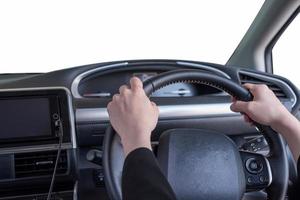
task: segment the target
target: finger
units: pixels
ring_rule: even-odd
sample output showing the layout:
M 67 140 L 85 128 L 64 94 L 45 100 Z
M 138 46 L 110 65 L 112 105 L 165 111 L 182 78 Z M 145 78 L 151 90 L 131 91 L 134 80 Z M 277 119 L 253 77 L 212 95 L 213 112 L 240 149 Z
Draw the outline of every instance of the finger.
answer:
M 250 117 L 248 115 L 244 114 L 243 116 L 245 121 L 248 123 L 252 123 L 252 121 Z
M 253 96 L 255 96 L 257 92 L 257 86 L 258 85 L 254 84 L 247 83 L 243 85 Z
M 152 105 L 157 111 L 159 114 L 159 109 L 157 105 L 155 104 L 157 103 L 151 102 Z
M 111 110 L 110 109 L 112 105 L 112 101 L 110 101 L 107 105 L 107 110 Z
M 251 126 L 255 126 L 254 122 L 252 120 L 250 123 Z
M 130 80 L 130 85 L 132 90 L 142 89 L 143 88 L 143 84 L 141 80 L 140 79 L 136 77 L 132 77 Z
M 237 100 L 235 97 L 231 96 L 230 97 L 232 102 L 238 101 Z
M 111 112 L 113 108 L 113 102 L 112 101 L 108 103 L 107 107 L 107 111 L 109 116 L 111 115 Z
M 113 101 L 118 101 L 120 99 L 120 95 L 119 94 L 115 94 L 113 97 Z
M 156 108 L 158 111 L 158 106 L 155 104 L 157 103 L 151 102 L 152 106 Z
M 247 83 L 242 86 L 249 90 L 252 90 L 257 86 L 254 84 Z
M 254 122 L 255 124 L 254 120 L 252 120 L 247 114 L 246 116 L 251 126 L 255 126 L 255 125 Z
M 230 107 L 231 110 L 235 112 L 245 112 L 247 109 L 247 105 L 248 107 L 249 102 L 239 101 L 235 101 L 237 102 L 233 102 Z
M 123 93 L 124 95 L 126 91 L 129 91 L 129 87 L 127 85 L 123 85 L 119 88 L 119 92 L 122 96 Z
M 245 122 L 249 123 L 249 122 L 248 118 L 244 115 L 243 114 L 243 118 Z

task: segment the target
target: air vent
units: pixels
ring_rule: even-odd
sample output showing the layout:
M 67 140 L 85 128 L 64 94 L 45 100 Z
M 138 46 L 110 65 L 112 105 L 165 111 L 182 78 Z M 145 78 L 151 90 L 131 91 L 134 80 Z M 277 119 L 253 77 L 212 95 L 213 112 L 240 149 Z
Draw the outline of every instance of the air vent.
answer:
M 32 177 L 43 176 L 51 176 L 54 168 L 57 155 L 57 151 L 47 151 L 45 152 L 40 152 L 28 153 L 16 154 L 15 157 L 15 174 L 16 178 Z M 61 151 L 60 157 L 57 168 L 57 174 L 64 174 L 66 173 L 68 169 L 68 164 L 67 153 L 65 150 Z
M 249 83 L 256 84 L 264 84 L 268 86 L 275 94 L 278 98 L 287 98 L 287 96 L 281 88 L 277 85 L 273 83 L 268 81 L 269 80 L 263 80 L 263 78 L 261 79 L 254 76 L 256 75 L 250 75 L 242 73 L 240 73 L 240 80 L 241 84 Z

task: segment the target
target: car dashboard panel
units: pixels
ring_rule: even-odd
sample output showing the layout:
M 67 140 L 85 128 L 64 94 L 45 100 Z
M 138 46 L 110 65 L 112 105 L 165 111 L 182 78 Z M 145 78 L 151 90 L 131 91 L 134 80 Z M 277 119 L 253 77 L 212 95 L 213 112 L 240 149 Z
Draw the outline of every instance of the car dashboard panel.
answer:
M 71 184 L 73 178 L 72 171 L 74 167 L 71 162 L 72 152 L 76 146 L 72 106 L 70 93 L 67 88 L 59 87 L 51 88 L 33 88 L 0 90 L 0 107 L 1 111 L 0 138 L 0 199 L 9 196 L 20 196 L 32 195 L 32 191 L 36 191 L 37 194 L 44 196 L 40 193 L 46 193 L 49 187 L 49 181 L 52 177 L 53 172 L 56 162 L 58 148 L 60 148 L 60 158 L 57 163 L 57 168 L 56 172 L 58 176 L 56 181 L 60 184 L 66 184 L 55 189 L 55 193 L 58 188 L 64 191 L 64 196 L 73 195 L 73 184 Z M 23 182 L 30 182 L 30 189 L 25 190 L 25 188 L 17 186 Z
M 299 108 L 299 96 L 297 88 L 287 80 L 281 77 L 265 73 L 233 67 L 227 67 L 215 64 L 199 62 L 168 60 L 139 60 L 103 63 L 77 67 L 41 74 L 15 75 L 0 75 L 0 106 L 10 114 L 17 108 L 20 115 L 11 116 L 1 115 L 1 121 L 7 120 L 6 124 L 0 127 L 0 131 L 5 133 L 0 135 L 0 165 L 3 169 L 0 173 L 0 199 L 14 198 L 27 199 L 37 198 L 45 199 L 50 183 L 59 142 L 56 124 L 57 117 L 63 121 L 63 137 L 61 157 L 54 188 L 54 194 L 63 199 L 73 199 L 75 195 L 79 199 L 108 199 L 105 187 L 101 159 L 102 144 L 106 129 L 109 124 L 109 119 L 106 106 L 121 85 L 128 84 L 131 77 L 136 76 L 143 80 L 167 71 L 181 69 L 194 69 L 226 78 L 240 84 L 250 83 L 267 85 L 291 112 L 296 113 Z M 167 130 L 177 128 L 197 128 L 213 130 L 227 135 L 233 139 L 241 150 L 268 154 L 268 145 L 260 133 L 253 127 L 245 123 L 241 115 L 230 110 L 231 99 L 228 94 L 213 87 L 204 85 L 185 83 L 175 83 L 160 89 L 151 95 L 150 99 L 157 104 L 160 111 L 159 122 L 152 135 L 152 144 L 155 151 L 160 135 Z M 6 134 L 13 119 L 18 120 L 17 125 L 22 125 L 21 121 L 25 123 L 22 129 L 18 127 L 12 127 L 10 135 Z M 39 132 L 32 131 L 33 126 Z M 291 177 L 295 176 L 291 168 Z M 35 110 L 29 106 L 34 105 Z M 24 132 L 25 128 L 30 132 Z

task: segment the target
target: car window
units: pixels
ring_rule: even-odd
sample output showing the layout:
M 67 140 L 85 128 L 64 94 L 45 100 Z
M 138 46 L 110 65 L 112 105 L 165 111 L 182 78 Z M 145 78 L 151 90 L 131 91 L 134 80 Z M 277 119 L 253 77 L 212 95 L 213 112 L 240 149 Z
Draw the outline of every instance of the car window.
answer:
M 273 49 L 273 70 L 274 74 L 280 75 L 289 79 L 300 89 L 300 18 L 298 15 L 285 31 L 277 42 Z
M 0 22 L 1 26 L 0 39 L 0 73 L 11 72 L 45 72 L 57 69 L 101 62 L 128 59 L 178 59 L 204 61 L 225 64 L 244 35 L 264 2 L 264 0 L 233 0 L 219 1 L 215 0 L 207 1 L 191 0 L 187 1 L 177 0 L 156 0 L 148 1 L 138 0 L 82 1 L 68 0 L 64 1 L 58 0 L 41 1 L 37 0 L 9 0 L 0 2 Z

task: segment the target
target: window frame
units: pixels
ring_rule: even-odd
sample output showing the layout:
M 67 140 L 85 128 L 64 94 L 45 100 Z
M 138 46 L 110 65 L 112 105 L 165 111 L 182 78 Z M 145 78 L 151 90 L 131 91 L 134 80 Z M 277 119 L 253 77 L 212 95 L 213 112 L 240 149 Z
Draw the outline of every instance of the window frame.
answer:
M 282 27 L 280 30 L 274 37 L 270 42 L 266 48 L 265 53 L 265 64 L 266 72 L 274 74 L 273 73 L 273 49 L 277 42 L 283 34 L 285 31 L 298 15 L 300 12 L 300 6 L 299 6 L 287 21 Z

